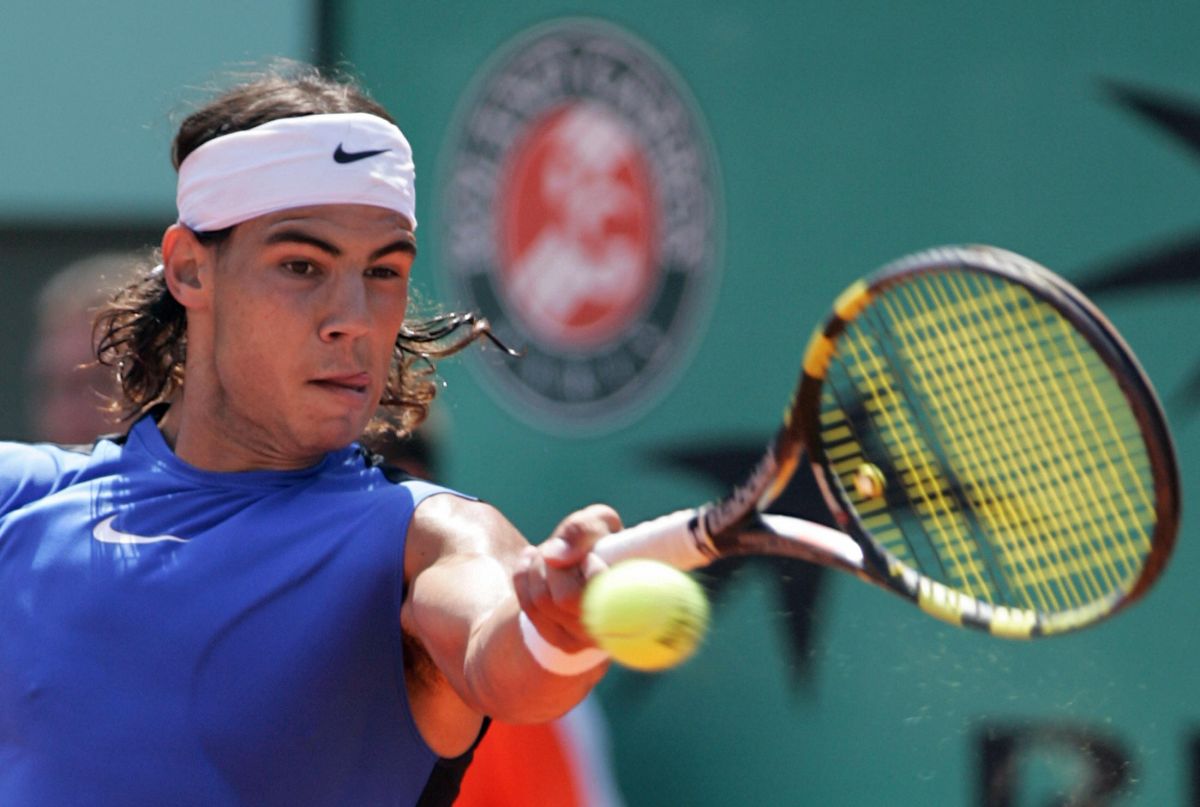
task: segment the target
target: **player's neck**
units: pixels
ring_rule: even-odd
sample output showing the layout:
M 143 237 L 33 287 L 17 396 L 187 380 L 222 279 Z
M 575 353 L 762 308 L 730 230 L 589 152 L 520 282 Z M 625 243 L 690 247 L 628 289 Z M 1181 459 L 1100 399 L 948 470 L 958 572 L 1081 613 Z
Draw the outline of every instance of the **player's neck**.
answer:
M 280 451 L 262 432 L 251 424 L 238 422 L 236 418 L 220 417 L 221 407 L 200 404 L 185 393 L 167 411 L 157 424 L 165 440 L 179 459 L 196 468 L 207 471 L 230 472 L 261 470 L 296 470 L 313 466 L 323 458 L 325 452 L 301 453 Z

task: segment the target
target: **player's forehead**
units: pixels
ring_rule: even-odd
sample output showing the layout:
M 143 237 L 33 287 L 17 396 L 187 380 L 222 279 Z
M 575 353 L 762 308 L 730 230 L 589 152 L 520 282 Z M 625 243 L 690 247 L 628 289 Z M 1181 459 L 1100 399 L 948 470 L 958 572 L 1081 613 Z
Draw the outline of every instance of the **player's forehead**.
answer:
M 302 206 L 275 212 L 256 217 L 240 224 L 237 229 L 263 243 L 277 242 L 291 233 L 307 233 L 346 247 L 358 245 L 374 249 L 382 245 L 397 243 L 409 243 L 415 248 L 416 238 L 413 225 L 407 217 L 396 211 L 377 206 L 341 203 Z

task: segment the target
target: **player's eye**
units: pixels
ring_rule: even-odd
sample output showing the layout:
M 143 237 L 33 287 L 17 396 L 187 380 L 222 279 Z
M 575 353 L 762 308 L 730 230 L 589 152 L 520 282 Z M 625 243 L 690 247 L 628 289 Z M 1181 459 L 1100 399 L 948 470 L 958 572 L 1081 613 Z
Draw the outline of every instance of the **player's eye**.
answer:
M 289 274 L 300 276 L 310 276 L 316 273 L 316 267 L 310 261 L 296 260 L 284 262 L 280 267 Z
M 395 269 L 387 266 L 374 266 L 366 269 L 366 275 L 375 278 L 385 279 L 401 277 L 401 273 Z

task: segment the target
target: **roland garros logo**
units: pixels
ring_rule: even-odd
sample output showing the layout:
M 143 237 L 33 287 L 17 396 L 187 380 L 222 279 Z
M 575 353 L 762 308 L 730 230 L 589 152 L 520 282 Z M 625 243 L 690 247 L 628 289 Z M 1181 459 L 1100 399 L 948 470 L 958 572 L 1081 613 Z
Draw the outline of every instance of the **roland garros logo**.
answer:
M 480 362 L 489 383 L 507 407 L 541 428 L 596 431 L 630 421 L 668 388 L 686 361 L 707 308 L 718 261 L 719 221 L 715 171 L 707 138 L 680 82 L 647 47 L 615 27 L 591 21 L 568 20 L 537 28 L 503 50 L 477 81 L 456 121 L 457 142 L 445 172 L 443 206 L 448 271 L 454 282 L 453 297 L 487 316 L 500 337 L 527 354 L 516 360 L 485 353 Z

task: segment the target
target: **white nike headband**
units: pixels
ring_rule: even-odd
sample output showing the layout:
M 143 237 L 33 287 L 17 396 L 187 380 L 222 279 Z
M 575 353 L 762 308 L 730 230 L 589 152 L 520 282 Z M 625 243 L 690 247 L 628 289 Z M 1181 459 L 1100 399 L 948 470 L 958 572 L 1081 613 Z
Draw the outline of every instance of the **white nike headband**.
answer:
M 416 229 L 414 171 L 410 144 L 398 127 L 375 115 L 364 113 L 337 113 L 279 119 L 248 130 L 220 136 L 203 144 L 185 158 L 179 170 L 176 201 L 180 223 L 197 232 L 216 231 L 265 214 L 308 205 L 333 204 L 366 204 L 401 212 Z

